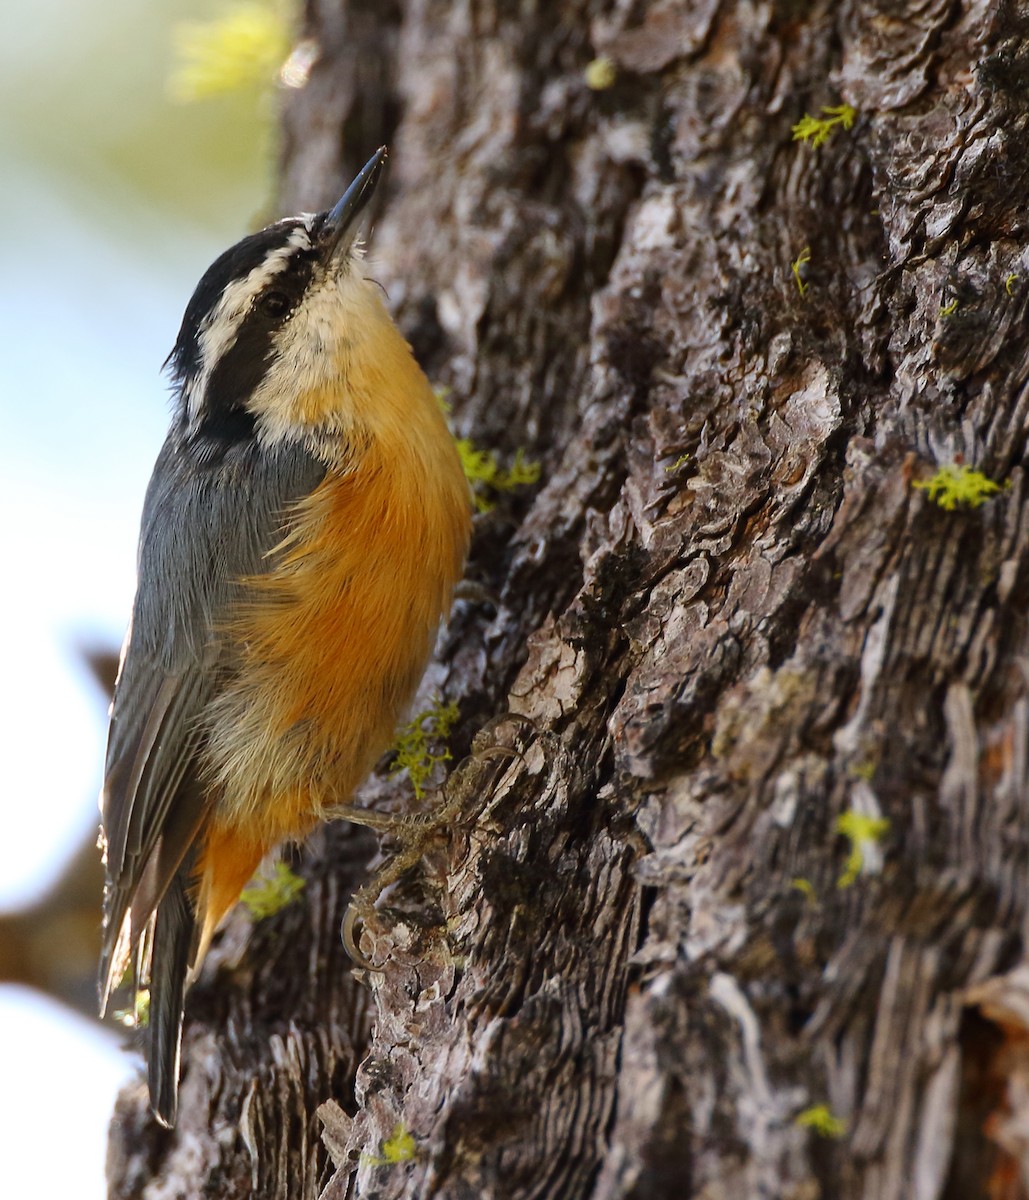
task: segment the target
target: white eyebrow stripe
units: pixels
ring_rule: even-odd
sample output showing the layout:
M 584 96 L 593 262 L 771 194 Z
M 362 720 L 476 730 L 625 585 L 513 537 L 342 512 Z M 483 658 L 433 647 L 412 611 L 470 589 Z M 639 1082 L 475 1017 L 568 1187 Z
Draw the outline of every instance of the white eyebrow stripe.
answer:
M 204 319 L 198 333 L 198 346 L 201 369 L 185 390 L 186 407 L 190 426 L 196 423 L 203 407 L 210 378 L 219 362 L 235 342 L 240 328 L 256 297 L 272 279 L 287 268 L 296 251 L 311 249 L 311 236 L 303 224 L 293 229 L 284 245 L 268 253 L 263 260 L 244 277 L 233 281 L 225 288 L 218 303 Z

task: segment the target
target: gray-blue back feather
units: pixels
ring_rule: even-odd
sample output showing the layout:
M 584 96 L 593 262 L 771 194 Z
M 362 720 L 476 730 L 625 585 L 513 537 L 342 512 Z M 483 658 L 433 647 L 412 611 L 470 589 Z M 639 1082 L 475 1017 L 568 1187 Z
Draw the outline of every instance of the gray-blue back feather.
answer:
M 240 594 L 240 578 L 264 573 L 273 565 L 268 555 L 286 531 L 290 506 L 317 487 L 325 467 L 298 443 L 264 448 L 253 438 L 223 446 L 186 439 L 180 427 L 173 430 L 161 451 L 145 501 L 139 551 L 137 597 L 112 708 L 103 803 L 108 879 L 101 989 L 106 996 L 116 942 L 127 911 L 132 908 L 132 941 L 139 937 L 197 832 L 205 811 L 205 792 L 201 786 L 180 787 L 183 777 L 202 749 L 202 710 L 223 684 L 229 657 L 217 638 Z

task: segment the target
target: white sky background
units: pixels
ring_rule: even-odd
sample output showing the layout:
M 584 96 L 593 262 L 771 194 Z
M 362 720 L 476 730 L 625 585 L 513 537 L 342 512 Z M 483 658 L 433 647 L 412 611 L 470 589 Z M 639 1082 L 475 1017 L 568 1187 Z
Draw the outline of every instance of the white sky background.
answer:
M 7 158 L 0 198 L 0 230 L 20 232 L 2 244 L 4 282 L 0 290 L 0 403 L 4 433 L 0 446 L 0 509 L 6 514 L 4 559 L 9 576 L 0 601 L 6 671 L 0 698 L 4 801 L 0 808 L 0 843 L 6 848 L 0 880 L 0 908 L 16 908 L 39 897 L 96 822 L 106 702 L 82 665 L 78 647 L 118 645 L 133 595 L 136 528 L 145 484 L 166 423 L 166 395 L 158 370 L 174 331 L 175 285 L 150 275 L 138 252 L 107 237 L 74 208 L 72 194 Z M 118 1088 L 134 1068 L 113 1035 L 26 988 L 0 985 L 0 1196 L 65 1197 L 67 1176 L 39 1169 L 54 1152 L 51 1114 L 78 1144 L 60 1143 L 61 1161 L 76 1163 L 76 1194 L 86 1200 L 103 1197 L 106 1124 Z M 179 231 L 184 260 L 204 253 Z
M 0 230 L 23 229 L 26 210 L 43 236 L 20 236 L 2 247 L 5 283 L 0 290 L 0 398 L 4 435 L 0 448 L 0 504 L 5 514 L 5 560 L 14 577 L 4 592 L 2 622 L 6 643 L 6 686 L 0 690 L 0 714 L 8 801 L 0 809 L 0 842 L 19 851 L 5 856 L 0 885 L 0 906 L 8 909 L 34 899 L 50 883 L 57 858 L 76 849 L 86 824 L 94 824 L 105 718 L 103 697 L 79 662 L 79 645 L 118 646 L 133 595 L 135 542 L 143 493 L 166 423 L 166 394 L 158 368 L 174 335 L 175 289 L 167 280 L 151 276 L 138 253 L 92 227 L 51 182 L 8 160 L 0 202 Z M 193 258 L 204 251 L 193 245 L 182 252 Z
M 202 138 L 221 117 L 200 105 L 170 119 L 161 109 L 173 24 L 184 12 L 209 17 L 222 9 L 199 0 L 168 0 L 148 7 L 129 0 L 36 0 L 6 24 L 0 50 L 0 499 L 5 519 L 0 618 L 5 666 L 0 694 L 0 752 L 4 766 L 0 826 L 0 910 L 20 907 L 42 895 L 88 831 L 95 830 L 107 704 L 81 663 L 81 648 L 115 648 L 122 638 L 133 594 L 136 537 L 143 494 L 169 418 L 168 388 L 160 370 L 195 282 L 215 255 L 248 229 L 267 197 L 257 151 L 228 188 L 210 173 L 211 148 Z M 0 1196 L 48 1200 L 67 1197 L 67 1174 L 45 1169 L 55 1153 L 54 1128 L 59 1127 L 59 1161 L 73 1164 L 75 1200 L 98 1200 L 106 1194 L 103 1175 L 107 1124 L 118 1088 L 136 1069 L 114 1033 L 23 987 L 0 985 Z M 178 189 L 145 187 L 151 169 L 155 180 L 173 179 Z M 148 112 L 161 118 L 150 140 L 144 126 Z M 187 133 L 177 141 L 168 136 L 169 122 Z M 236 120 L 236 141 L 249 134 Z M 190 144 L 190 121 L 200 133 Z

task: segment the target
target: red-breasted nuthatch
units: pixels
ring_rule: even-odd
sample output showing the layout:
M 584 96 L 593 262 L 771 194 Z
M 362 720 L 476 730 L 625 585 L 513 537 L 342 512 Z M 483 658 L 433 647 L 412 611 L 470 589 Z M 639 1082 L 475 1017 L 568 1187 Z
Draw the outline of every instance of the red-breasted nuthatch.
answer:
M 413 695 L 462 570 L 470 533 L 470 495 L 459 458 L 434 394 L 354 251 L 355 223 L 378 181 L 386 156 L 385 147 L 370 160 L 332 210 L 280 221 L 229 248 L 205 273 L 188 305 L 169 363 L 175 387 L 175 414 L 146 495 L 140 537 L 137 592 L 112 707 L 102 804 L 106 875 L 104 944 L 100 972 L 101 1010 L 130 965 L 137 990 L 149 986 L 148 1066 L 151 1107 L 162 1124 L 174 1123 L 184 994 L 215 930 L 264 856 L 283 839 L 301 839 L 324 817 L 361 814 L 344 806 L 393 736 L 398 717 Z

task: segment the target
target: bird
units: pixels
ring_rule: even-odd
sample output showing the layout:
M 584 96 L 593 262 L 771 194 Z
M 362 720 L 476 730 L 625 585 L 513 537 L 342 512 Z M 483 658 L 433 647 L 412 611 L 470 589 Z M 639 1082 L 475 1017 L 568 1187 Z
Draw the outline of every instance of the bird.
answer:
M 334 208 L 279 220 L 224 251 L 203 275 L 187 306 L 167 367 L 172 381 L 173 417 L 145 496 L 138 549 L 137 588 L 113 697 L 100 806 L 105 885 L 99 996 L 103 1016 L 113 989 L 126 979 L 149 996 L 147 1073 L 151 1110 L 162 1126 L 175 1126 L 184 999 L 218 926 L 263 858 L 283 841 L 300 840 L 326 818 L 366 819 L 351 797 L 387 746 L 420 680 L 467 559 L 472 509 L 469 486 L 438 398 L 386 308 L 381 287 L 369 277 L 358 236 L 361 216 L 382 174 L 387 154 L 384 146 L 365 164 Z

